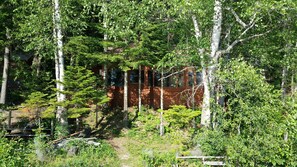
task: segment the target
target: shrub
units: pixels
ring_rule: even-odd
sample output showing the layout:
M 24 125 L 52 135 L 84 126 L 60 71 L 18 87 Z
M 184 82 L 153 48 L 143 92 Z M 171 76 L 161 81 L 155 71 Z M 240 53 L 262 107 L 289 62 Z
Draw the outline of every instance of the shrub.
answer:
M 4 137 L 1 134 L 0 141 L 0 166 L 19 166 L 17 167 L 27 166 L 29 161 L 28 155 L 31 153 L 27 143 L 21 140 L 9 140 Z
M 185 128 L 189 127 L 190 123 L 193 119 L 201 114 L 201 111 L 197 111 L 190 109 L 186 108 L 186 106 L 180 105 L 172 105 L 169 110 L 164 110 L 164 116 L 170 127 L 181 129 L 181 128 Z
M 66 145 L 66 147 L 62 148 L 56 156 L 49 163 L 48 161 L 48 165 L 60 167 L 72 166 L 77 167 L 101 166 L 114 167 L 119 166 L 119 161 L 117 155 L 115 151 L 109 144 L 104 141 L 97 141 L 101 143 L 99 146 L 90 145 L 80 140 L 73 140 Z M 71 157 L 67 157 L 67 151 L 70 147 L 74 147 L 73 146 L 77 147 L 79 150 L 77 155 Z
M 153 150 L 149 150 L 142 153 L 142 157 L 144 161 L 144 164 L 149 167 L 162 166 L 172 166 L 178 163 L 175 157 L 175 153 L 173 152 L 154 152 Z
M 216 117 L 214 121 L 218 123 L 214 130 L 208 130 L 201 135 L 196 139 L 201 145 L 202 151 L 207 154 L 216 155 L 227 155 L 229 163 L 233 166 L 297 166 L 293 163 L 296 156 L 296 150 L 294 146 L 296 142 L 296 138 L 290 137 L 288 141 L 284 141 L 284 134 L 293 127 L 286 123 L 289 119 L 290 113 L 294 113 L 294 109 L 284 110 L 284 104 L 281 100 L 281 94 L 265 81 L 263 77 L 258 70 L 244 62 L 238 61 L 231 61 L 225 66 L 224 70 L 220 71 L 218 77 L 218 81 L 224 88 L 223 96 L 226 98 L 227 104 L 224 109 L 219 107 L 213 112 L 217 113 Z M 292 124 L 297 123 L 293 119 Z

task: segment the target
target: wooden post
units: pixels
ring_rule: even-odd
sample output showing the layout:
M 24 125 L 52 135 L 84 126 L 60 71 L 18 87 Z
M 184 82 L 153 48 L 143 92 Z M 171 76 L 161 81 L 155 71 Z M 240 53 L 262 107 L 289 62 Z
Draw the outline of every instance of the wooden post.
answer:
M 13 111 L 9 110 L 8 119 L 8 129 L 11 129 L 11 124 L 12 112 Z
M 124 105 L 123 103 L 124 107 L 123 105 L 124 119 L 124 125 L 127 129 L 128 127 L 128 118 L 129 120 L 128 115 L 128 73 L 126 70 L 124 73 L 124 91 L 123 95 L 124 93 L 123 101 Z
M 54 135 L 54 119 L 51 119 L 51 124 L 50 122 L 51 126 L 51 131 L 50 134 L 51 132 L 51 137 L 55 136 Z
M 142 104 L 142 100 L 141 102 L 142 98 L 141 100 L 142 96 L 140 95 L 142 95 L 142 91 L 141 84 L 142 84 L 141 79 L 142 75 L 141 74 L 141 65 L 139 65 L 139 67 L 138 71 L 139 69 L 138 73 L 139 71 L 138 78 L 138 109 L 140 113 L 142 109 L 141 110 L 142 105 L 141 107 Z
M 96 117 L 95 120 L 96 118 L 95 123 L 95 128 L 99 127 L 98 126 L 98 104 L 96 104 L 95 115 L 96 113 Z

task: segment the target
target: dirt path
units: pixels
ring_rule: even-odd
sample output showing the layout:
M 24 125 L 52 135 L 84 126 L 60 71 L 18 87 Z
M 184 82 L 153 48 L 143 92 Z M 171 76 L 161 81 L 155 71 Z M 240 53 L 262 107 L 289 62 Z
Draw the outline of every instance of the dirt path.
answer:
M 113 146 L 117 153 L 119 158 L 121 161 L 121 167 L 136 167 L 135 161 L 134 159 L 129 152 L 127 148 L 127 144 L 129 143 L 129 139 L 126 137 L 116 137 L 118 138 L 113 138 L 108 140 L 109 143 Z

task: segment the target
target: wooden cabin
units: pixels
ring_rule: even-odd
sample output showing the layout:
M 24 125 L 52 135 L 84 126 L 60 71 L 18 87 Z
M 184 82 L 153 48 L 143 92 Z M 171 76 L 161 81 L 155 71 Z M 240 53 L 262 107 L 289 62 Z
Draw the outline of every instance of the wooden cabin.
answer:
M 184 105 L 188 107 L 197 106 L 201 105 L 203 94 L 203 88 L 201 85 L 201 74 L 190 68 L 182 68 L 184 69 L 172 70 L 164 74 L 164 109 L 168 108 L 172 105 Z M 143 65 L 141 73 L 141 97 L 142 105 L 147 106 L 153 108 L 160 108 L 160 90 L 161 80 L 160 82 L 161 75 L 150 67 L 144 66 Z M 117 68 L 109 68 L 107 73 L 108 95 L 111 99 L 110 104 L 113 107 L 123 107 L 124 87 L 124 72 Z M 128 73 L 128 107 L 138 106 L 138 92 L 139 70 L 129 70 Z M 104 73 L 103 68 L 100 68 L 100 74 Z

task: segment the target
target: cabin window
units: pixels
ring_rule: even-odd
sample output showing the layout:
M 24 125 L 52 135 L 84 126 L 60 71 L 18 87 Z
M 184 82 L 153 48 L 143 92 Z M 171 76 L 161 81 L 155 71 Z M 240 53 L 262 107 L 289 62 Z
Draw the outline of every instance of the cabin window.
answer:
M 189 86 L 193 86 L 194 82 L 193 84 L 194 80 L 195 76 L 194 76 L 192 71 L 189 71 L 188 74 L 188 84 Z M 196 83 L 194 84 L 199 85 L 202 83 L 202 73 L 200 72 L 196 72 Z
M 154 79 L 154 86 L 161 86 L 161 73 L 155 72 Z
M 153 72 L 154 71 L 150 70 L 148 72 L 148 85 L 151 86 L 155 85 L 154 82 L 153 76 Z
M 161 79 L 161 74 L 158 72 L 154 72 L 156 71 L 149 70 L 148 73 L 148 82 L 149 86 L 161 86 L 160 77 Z
M 165 74 L 164 75 L 164 87 L 182 87 L 184 83 L 184 79 L 183 72 L 180 72 L 176 74 L 172 74 L 176 72 L 175 71 L 171 71 L 173 72 L 169 72 Z
M 131 70 L 130 73 L 130 77 L 129 75 L 130 81 L 130 83 L 134 84 L 132 83 L 138 83 L 139 79 L 139 70 Z M 144 70 L 142 70 L 141 73 L 141 83 L 144 83 Z
M 188 84 L 189 86 L 193 86 L 194 82 L 194 76 L 192 71 L 189 71 L 188 74 Z
M 175 72 L 171 72 L 167 73 L 164 73 L 164 87 L 182 87 L 184 85 L 184 81 L 183 72 L 181 72 L 173 75 L 171 74 Z M 149 69 L 148 74 L 149 86 L 155 86 L 160 87 L 161 85 L 161 73 L 159 72 L 154 72 L 150 70 Z
M 199 85 L 201 84 L 203 80 L 202 75 L 202 73 L 200 72 L 196 72 L 196 84 Z
M 124 72 L 117 68 L 115 68 L 108 71 L 108 85 L 111 86 L 123 86 L 124 80 Z

